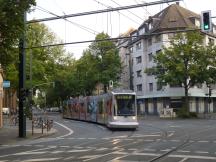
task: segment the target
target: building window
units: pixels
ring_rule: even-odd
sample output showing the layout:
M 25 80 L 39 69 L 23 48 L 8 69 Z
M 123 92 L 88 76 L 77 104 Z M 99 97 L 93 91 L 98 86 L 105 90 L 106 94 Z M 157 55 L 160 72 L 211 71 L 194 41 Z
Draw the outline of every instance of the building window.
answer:
M 142 49 L 141 48 L 141 42 L 140 42 L 136 44 L 136 50 Z
M 153 83 L 149 83 L 149 91 L 153 91 Z
M 151 46 L 152 44 L 152 39 L 150 37 L 148 40 L 148 46 Z
M 138 64 L 142 62 L 142 60 L 141 56 L 137 57 L 136 58 L 136 63 Z
M 142 91 L 142 84 L 138 84 L 137 87 L 137 91 Z
M 156 35 L 155 38 L 155 43 L 161 42 L 161 35 Z
M 157 83 L 157 89 L 158 91 L 162 89 L 162 83 L 158 82 Z
M 149 62 L 151 62 L 153 60 L 153 56 L 151 52 L 150 54 L 149 52 L 148 57 Z
M 129 52 L 132 53 L 133 51 L 133 46 L 129 48 Z
M 136 70 L 137 76 L 138 77 L 142 77 L 141 72 L 141 70 L 137 71 Z

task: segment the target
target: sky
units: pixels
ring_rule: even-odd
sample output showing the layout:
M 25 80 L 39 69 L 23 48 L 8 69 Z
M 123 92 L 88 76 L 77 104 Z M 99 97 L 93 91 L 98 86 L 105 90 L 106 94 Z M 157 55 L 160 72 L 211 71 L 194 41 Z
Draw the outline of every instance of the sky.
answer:
M 49 28 L 53 32 L 56 34 L 56 37 L 64 42 L 76 42 L 81 41 L 94 40 L 97 34 L 103 32 L 107 33 L 111 37 L 117 37 L 131 28 L 137 29 L 149 16 L 152 16 L 165 8 L 172 3 L 163 3 L 165 4 L 160 4 L 146 7 L 142 7 L 134 9 L 110 12 L 76 17 L 67 18 L 67 21 L 61 19 L 44 22 Z M 116 8 L 116 7 L 133 5 L 140 4 L 144 2 L 154 2 L 159 0 L 96 0 L 36 0 L 37 5 L 32 12 L 27 14 L 27 20 L 46 18 L 55 16 L 53 14 L 60 16 L 70 14 L 80 13 L 90 11 L 101 10 L 106 9 L 109 7 Z M 216 0 L 182 0 L 179 5 L 198 14 L 202 11 L 211 10 L 212 16 L 216 16 Z M 87 49 L 90 43 L 83 43 L 79 44 L 68 45 L 64 47 L 68 52 L 73 53 L 73 56 L 78 60 L 82 55 L 83 50 Z M 212 20 L 216 23 L 216 18 Z

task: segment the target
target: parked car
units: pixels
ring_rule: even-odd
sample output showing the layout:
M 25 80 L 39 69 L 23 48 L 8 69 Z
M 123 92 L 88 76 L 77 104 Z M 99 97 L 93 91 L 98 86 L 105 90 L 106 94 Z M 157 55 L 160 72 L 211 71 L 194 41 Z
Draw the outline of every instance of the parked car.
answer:
M 2 113 L 5 115 L 9 115 L 10 111 L 9 112 L 9 108 L 3 107 L 2 109 Z
M 50 112 L 60 112 L 60 111 L 59 107 L 51 107 L 50 110 Z

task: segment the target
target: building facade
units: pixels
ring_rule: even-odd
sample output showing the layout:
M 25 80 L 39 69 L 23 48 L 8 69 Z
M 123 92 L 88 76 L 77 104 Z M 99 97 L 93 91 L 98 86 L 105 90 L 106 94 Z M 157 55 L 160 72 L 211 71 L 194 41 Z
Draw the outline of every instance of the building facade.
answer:
M 132 85 L 129 89 L 133 89 L 137 93 L 138 103 L 139 112 L 147 114 L 160 114 L 160 111 L 165 108 L 181 108 L 184 95 L 184 91 L 183 87 L 172 86 L 168 85 L 166 86 L 162 86 L 158 83 L 154 75 L 147 74 L 144 72 L 146 68 L 150 68 L 154 66 L 153 57 L 155 55 L 161 51 L 163 46 L 168 48 L 170 39 L 178 32 L 183 32 L 189 29 L 200 29 L 200 15 L 199 15 L 176 4 L 172 4 L 160 12 L 146 20 L 138 29 L 133 31 L 130 35 L 130 39 L 125 39 L 124 47 L 119 45 L 119 49 L 124 49 L 124 51 L 120 50 L 120 54 L 123 59 L 122 55 L 123 56 L 129 56 L 128 61 L 128 66 L 125 66 L 130 75 L 129 77 L 131 81 Z M 216 92 L 214 86 L 213 89 L 210 101 L 206 94 L 208 91 L 208 87 L 204 84 L 195 86 L 189 89 L 190 103 L 190 111 L 200 113 L 216 112 Z M 210 42 L 215 44 L 216 38 L 215 26 L 213 24 L 213 30 L 209 33 L 203 33 L 205 36 L 204 45 L 210 43 Z M 123 73 L 121 78 L 127 77 Z M 126 81 L 121 83 L 126 85 Z

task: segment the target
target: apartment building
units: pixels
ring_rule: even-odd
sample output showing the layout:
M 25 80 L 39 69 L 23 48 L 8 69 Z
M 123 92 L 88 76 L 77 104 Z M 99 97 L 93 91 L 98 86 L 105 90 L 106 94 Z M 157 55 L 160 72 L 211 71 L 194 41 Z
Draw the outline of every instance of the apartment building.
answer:
M 182 99 L 184 96 L 184 89 L 181 87 L 172 86 L 168 85 L 166 86 L 162 86 L 158 83 L 154 75 L 148 75 L 144 72 L 146 68 L 154 67 L 153 56 L 162 50 L 162 46 L 169 47 L 169 40 L 174 36 L 176 32 L 180 32 L 189 29 L 200 29 L 200 15 L 193 12 L 182 7 L 178 4 L 172 4 L 163 10 L 142 23 L 138 29 L 131 32 L 130 35 L 130 39 L 124 39 L 124 46 L 119 45 L 121 57 L 125 56 L 128 60 L 127 62 L 128 64 L 123 71 L 128 71 L 128 74 L 122 74 L 121 78 L 125 78 L 129 77 L 131 81 L 131 85 L 129 87 L 134 90 L 137 94 L 139 111 L 148 114 L 159 114 L 163 108 L 180 108 L 182 105 Z M 211 103 L 208 102 L 208 96 L 205 95 L 208 91 L 208 87 L 204 84 L 189 89 L 190 103 L 190 111 L 200 113 L 216 112 L 216 92 L 214 89 L 211 98 Z M 205 44 L 211 42 L 215 43 L 216 39 L 216 29 L 213 24 L 213 31 L 209 33 L 205 33 Z M 124 80 L 120 80 L 122 85 L 129 85 Z

